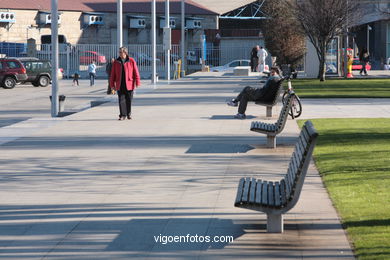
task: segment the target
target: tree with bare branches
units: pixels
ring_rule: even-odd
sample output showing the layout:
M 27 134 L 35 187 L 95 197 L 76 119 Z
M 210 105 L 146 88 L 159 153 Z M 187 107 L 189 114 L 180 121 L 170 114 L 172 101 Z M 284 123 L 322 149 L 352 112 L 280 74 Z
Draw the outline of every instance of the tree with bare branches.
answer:
M 325 57 L 327 49 L 332 39 L 336 36 L 342 33 L 344 28 L 347 28 L 348 24 L 351 24 L 353 17 L 357 17 L 355 12 L 358 10 L 358 2 L 353 0 L 295 0 L 295 8 L 297 17 L 300 22 L 305 33 L 315 48 L 316 50 L 319 61 L 319 73 L 318 77 L 321 81 L 325 81 Z
M 266 47 L 276 58 L 278 65 L 286 64 L 290 64 L 292 68 L 295 68 L 302 60 L 306 52 L 305 43 L 305 38 L 299 22 L 296 18 L 293 11 L 290 7 L 291 0 L 269 0 L 264 2 L 262 9 L 264 13 L 266 13 L 268 19 L 263 21 L 261 27 L 265 42 Z

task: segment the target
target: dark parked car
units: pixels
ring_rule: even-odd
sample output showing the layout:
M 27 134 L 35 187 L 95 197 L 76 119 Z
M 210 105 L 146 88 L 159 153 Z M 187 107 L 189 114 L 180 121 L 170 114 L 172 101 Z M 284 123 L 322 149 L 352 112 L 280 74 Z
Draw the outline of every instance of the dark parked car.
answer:
M 31 82 L 35 87 L 40 86 L 45 87 L 49 85 L 51 80 L 51 66 L 50 61 L 44 60 L 40 60 L 36 58 L 30 57 L 27 57 L 23 58 L 19 58 L 19 59 L 23 64 L 26 70 L 27 75 L 27 79 L 23 82 Z
M 10 89 L 14 88 L 17 83 L 20 83 L 26 80 L 27 78 L 26 70 L 22 63 L 17 59 L 13 58 L 1 58 L 0 61 L 0 85 L 5 88 Z

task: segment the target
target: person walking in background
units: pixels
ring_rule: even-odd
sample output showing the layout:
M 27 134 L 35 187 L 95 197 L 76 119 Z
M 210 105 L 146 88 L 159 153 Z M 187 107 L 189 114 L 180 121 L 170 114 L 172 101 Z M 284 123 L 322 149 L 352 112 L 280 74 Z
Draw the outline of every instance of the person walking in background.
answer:
M 369 61 L 369 54 L 367 48 L 363 48 L 361 52 L 359 54 L 359 59 L 362 66 L 362 69 L 360 71 L 360 75 L 362 75 L 363 71 L 366 76 L 368 75 L 366 68 L 366 66 Z
M 96 68 L 95 61 L 91 61 L 93 62 L 88 66 L 88 70 L 90 81 L 90 86 L 94 86 L 94 82 L 96 77 Z
M 106 67 L 106 71 L 108 78 L 108 82 L 107 95 L 111 94 L 115 94 L 115 90 L 113 90 L 110 86 L 110 78 L 112 67 L 112 65 L 115 60 L 114 58 L 111 58 L 110 62 L 107 63 Z
M 248 101 L 260 101 L 267 102 L 274 99 L 278 92 L 278 86 L 277 82 L 281 79 L 280 76 L 280 71 L 278 67 L 271 67 L 270 76 L 264 85 L 260 88 L 255 88 L 248 86 L 243 89 L 237 97 L 226 103 L 230 106 L 237 107 L 238 105 L 238 113 L 233 117 L 239 119 L 245 119 L 246 117 L 245 113 L 247 106 Z
M 119 47 L 119 57 L 113 62 L 111 71 L 110 80 L 110 87 L 116 90 L 118 95 L 119 111 L 119 120 L 131 119 L 131 104 L 133 96 L 133 92 L 135 88 L 140 86 L 140 76 L 136 62 L 133 58 L 129 57 L 127 47 Z
M 74 75 L 73 76 L 73 86 L 79 86 L 79 80 L 80 76 L 78 72 L 79 71 L 75 71 Z
M 256 46 L 252 48 L 250 56 L 251 64 L 250 62 L 251 68 L 251 72 L 256 72 L 256 69 L 258 65 L 258 52 L 260 48 L 259 49 L 259 45 L 256 45 Z
M 258 70 L 259 72 L 263 72 L 265 69 L 266 62 L 265 64 L 266 57 L 268 56 L 268 55 L 267 51 L 262 47 L 264 46 L 261 46 L 258 52 L 258 61 L 259 65 L 258 66 Z

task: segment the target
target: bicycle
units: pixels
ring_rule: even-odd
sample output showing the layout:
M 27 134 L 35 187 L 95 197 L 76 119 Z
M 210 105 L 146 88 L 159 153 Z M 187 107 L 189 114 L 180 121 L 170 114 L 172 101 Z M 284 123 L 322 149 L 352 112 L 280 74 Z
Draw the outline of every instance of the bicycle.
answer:
M 302 111 L 302 107 L 300 99 L 295 92 L 295 94 L 292 100 L 292 105 L 288 115 L 290 115 L 292 119 L 297 118 L 301 115 Z M 292 73 L 285 78 L 286 79 L 287 79 L 288 88 L 285 91 L 282 97 L 282 101 L 284 105 L 287 96 L 290 92 L 294 92 L 291 81 L 291 79 Z

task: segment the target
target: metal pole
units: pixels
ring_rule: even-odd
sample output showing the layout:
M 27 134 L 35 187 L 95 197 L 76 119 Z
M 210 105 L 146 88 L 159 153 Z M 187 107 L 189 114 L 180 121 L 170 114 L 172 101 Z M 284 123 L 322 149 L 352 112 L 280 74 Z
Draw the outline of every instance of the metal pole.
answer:
M 51 71 L 52 79 L 52 89 L 51 112 L 51 117 L 57 117 L 59 109 L 58 90 L 58 69 L 59 65 L 58 60 L 58 0 L 51 0 L 51 37 L 52 61 L 51 59 L 52 65 Z
M 185 55 L 185 0 L 181 0 L 181 61 L 182 59 L 181 66 L 181 77 L 184 77 L 185 75 L 185 71 L 186 67 L 185 66 L 186 62 Z
M 367 26 L 367 49 L 368 53 L 370 53 L 369 48 L 369 43 L 370 45 L 369 40 L 369 35 L 370 27 L 368 23 Z
M 349 5 L 348 0 L 346 1 L 347 7 L 347 15 L 345 27 L 345 38 L 344 47 L 345 45 L 344 54 L 344 78 L 347 78 L 348 68 L 347 69 L 348 61 L 347 51 L 349 43 L 348 40 L 348 13 Z
M 165 63 L 166 69 L 166 78 L 169 83 L 170 79 L 170 59 L 171 42 L 169 40 L 169 43 L 164 43 L 169 45 L 170 46 L 166 46 L 166 54 L 165 52 L 166 59 Z M 165 27 L 168 28 L 168 33 L 170 33 L 169 31 L 170 25 L 170 21 L 169 8 L 170 10 L 169 4 L 169 0 L 166 0 L 165 3 Z
M 152 84 L 156 84 L 156 41 L 156 0 L 152 0 L 152 4 L 151 8 L 152 12 L 151 29 L 152 47 L 152 69 L 151 82 Z
M 118 48 L 123 46 L 123 28 L 122 24 L 123 20 L 122 0 L 117 0 L 117 40 Z

